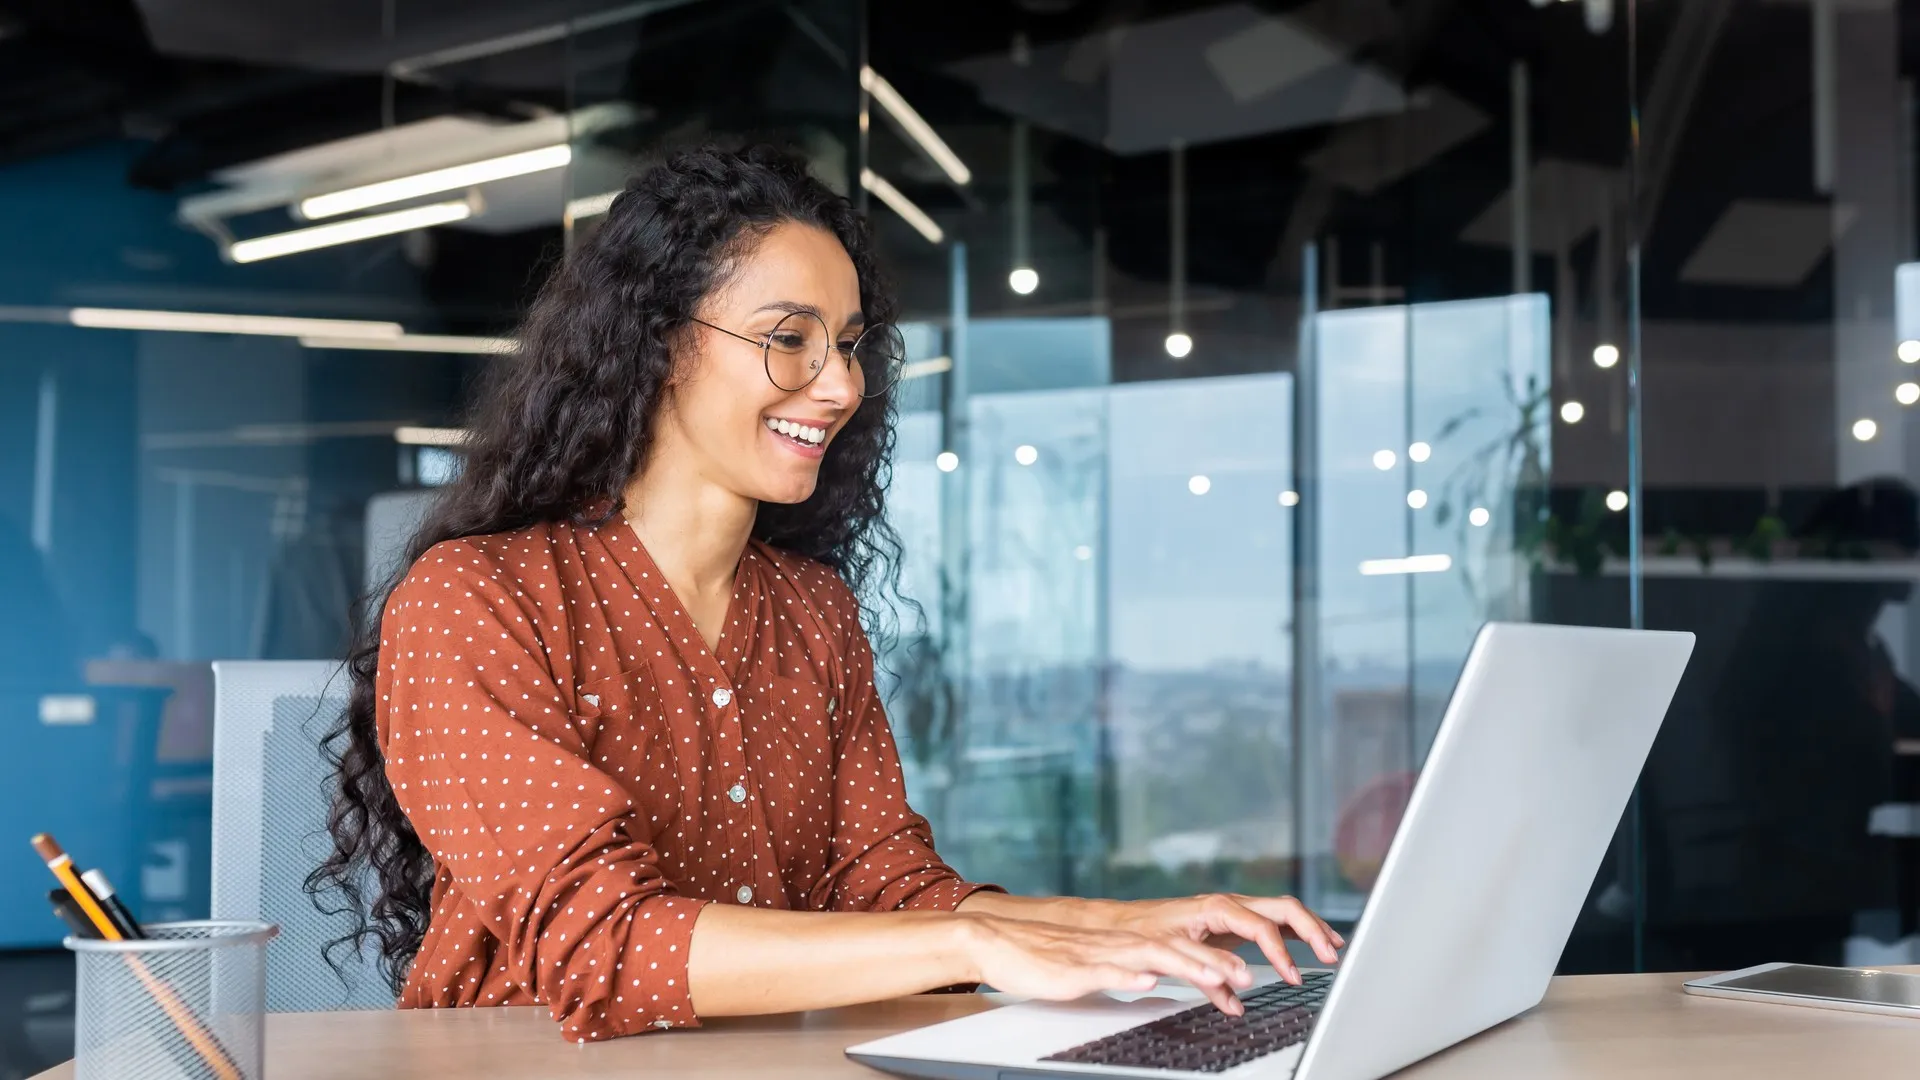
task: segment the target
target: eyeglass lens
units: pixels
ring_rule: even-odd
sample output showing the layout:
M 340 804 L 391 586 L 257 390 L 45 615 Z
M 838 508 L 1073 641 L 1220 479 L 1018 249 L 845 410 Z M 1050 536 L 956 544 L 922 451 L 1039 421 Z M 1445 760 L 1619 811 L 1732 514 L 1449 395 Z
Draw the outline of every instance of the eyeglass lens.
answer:
M 797 391 L 811 384 L 829 357 L 849 342 L 833 340 L 824 323 L 810 312 L 796 312 L 785 316 L 767 336 L 766 362 L 769 379 L 781 390 Z M 904 361 L 904 342 L 896 328 L 883 324 L 871 327 L 852 344 L 853 372 L 862 397 L 873 397 L 885 391 L 898 377 Z

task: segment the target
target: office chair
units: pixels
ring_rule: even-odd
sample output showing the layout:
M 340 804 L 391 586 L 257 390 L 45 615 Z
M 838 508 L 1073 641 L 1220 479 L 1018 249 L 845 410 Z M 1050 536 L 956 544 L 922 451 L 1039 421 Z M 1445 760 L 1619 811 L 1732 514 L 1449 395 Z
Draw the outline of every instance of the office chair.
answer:
M 343 969 L 336 974 L 322 952 L 327 943 L 343 935 L 351 924 L 346 916 L 322 914 L 302 888 L 304 880 L 331 848 L 325 825 L 331 796 L 330 769 L 322 754 L 319 740 L 345 706 L 350 680 L 340 664 L 332 661 L 215 661 L 215 701 L 212 884 L 212 916 L 217 919 L 262 919 L 281 927 L 267 954 L 267 1007 L 271 1012 L 393 1007 L 394 998 L 377 967 L 374 947 L 335 949 L 333 958 Z

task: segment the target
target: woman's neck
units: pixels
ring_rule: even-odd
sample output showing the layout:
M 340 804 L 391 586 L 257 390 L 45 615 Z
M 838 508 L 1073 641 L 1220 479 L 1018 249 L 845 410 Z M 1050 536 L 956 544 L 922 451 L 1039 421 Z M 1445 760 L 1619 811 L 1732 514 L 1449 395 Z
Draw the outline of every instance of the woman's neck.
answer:
M 692 604 L 702 597 L 731 594 L 740 557 L 750 537 L 758 503 L 710 482 L 695 469 L 654 454 L 627 488 L 625 514 L 648 553 L 683 601 Z

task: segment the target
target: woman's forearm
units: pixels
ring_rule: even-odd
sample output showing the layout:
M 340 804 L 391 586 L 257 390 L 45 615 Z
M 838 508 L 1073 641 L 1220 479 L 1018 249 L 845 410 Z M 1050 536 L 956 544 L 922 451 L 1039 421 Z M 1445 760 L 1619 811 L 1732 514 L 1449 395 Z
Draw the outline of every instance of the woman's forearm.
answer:
M 688 959 L 688 985 L 696 1016 L 752 1015 L 836 1007 L 908 995 L 980 979 L 969 945 L 974 917 L 936 912 L 798 912 L 770 910 L 715 903 L 704 906 L 694 928 Z
M 1030 920 L 1089 929 L 1111 928 L 1113 915 L 1120 905 L 1115 902 L 1071 897 L 1044 898 L 1015 896 L 983 890 L 972 894 L 962 901 L 957 910 L 966 914 Z

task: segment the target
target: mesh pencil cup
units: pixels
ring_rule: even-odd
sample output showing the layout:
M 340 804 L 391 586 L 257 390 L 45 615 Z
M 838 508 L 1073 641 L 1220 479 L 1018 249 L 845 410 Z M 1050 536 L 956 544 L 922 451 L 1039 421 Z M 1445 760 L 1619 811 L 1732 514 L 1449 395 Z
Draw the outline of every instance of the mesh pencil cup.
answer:
M 266 945 L 279 931 L 273 924 L 246 921 L 195 921 L 147 925 L 148 940 L 112 941 L 67 937 L 64 944 L 76 954 L 75 1080 L 261 1080 Z

